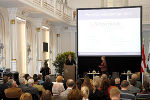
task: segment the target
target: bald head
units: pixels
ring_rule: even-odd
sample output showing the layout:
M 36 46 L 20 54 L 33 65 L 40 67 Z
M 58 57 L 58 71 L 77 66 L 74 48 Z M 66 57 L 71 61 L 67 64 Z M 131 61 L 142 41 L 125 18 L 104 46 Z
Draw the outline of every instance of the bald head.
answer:
M 107 75 L 106 74 L 102 74 L 101 78 L 103 79 L 107 79 Z
M 136 74 L 132 74 L 131 79 L 133 79 L 137 80 L 138 79 L 138 75 Z
M 68 79 L 66 83 L 67 87 L 73 87 L 74 85 L 74 80 L 70 79 Z

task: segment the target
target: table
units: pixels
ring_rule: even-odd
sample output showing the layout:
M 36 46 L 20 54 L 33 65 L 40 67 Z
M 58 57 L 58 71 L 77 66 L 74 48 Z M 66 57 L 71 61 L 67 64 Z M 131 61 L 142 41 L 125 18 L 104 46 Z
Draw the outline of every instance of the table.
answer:
M 95 75 L 99 75 L 101 73 L 97 72 L 99 73 L 92 73 L 94 72 L 90 73 L 90 72 L 86 74 L 91 75 L 93 75 L 93 80 Z
M 126 75 L 127 76 L 127 80 L 129 83 L 129 76 L 130 76 L 134 73 L 121 73 L 121 75 Z

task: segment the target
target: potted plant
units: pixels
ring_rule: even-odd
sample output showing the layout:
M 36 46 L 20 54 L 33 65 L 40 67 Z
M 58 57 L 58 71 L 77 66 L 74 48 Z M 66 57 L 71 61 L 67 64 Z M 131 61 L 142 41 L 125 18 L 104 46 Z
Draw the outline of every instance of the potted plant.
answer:
M 54 60 L 53 64 L 55 67 L 57 73 L 62 75 L 64 71 L 64 66 L 65 62 L 67 59 L 69 54 L 73 55 L 72 56 L 72 60 L 73 58 L 76 62 L 76 54 L 73 52 L 69 52 L 71 51 L 67 52 L 66 52 L 58 54 L 55 61 Z

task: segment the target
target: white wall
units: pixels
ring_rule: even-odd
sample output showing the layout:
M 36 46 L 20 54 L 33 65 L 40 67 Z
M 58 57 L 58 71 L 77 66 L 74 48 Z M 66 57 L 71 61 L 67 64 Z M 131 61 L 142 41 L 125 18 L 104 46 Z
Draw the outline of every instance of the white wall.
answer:
M 65 52 L 69 51 L 76 52 L 76 47 L 75 49 L 76 45 L 75 47 L 76 43 L 75 44 L 76 31 L 76 27 L 66 27 L 62 28 L 62 31 L 60 36 L 61 38 L 61 51 L 62 53 Z
M 92 8 L 101 7 L 101 0 L 67 0 L 68 2 L 68 6 L 74 9 L 79 8 Z
M 145 32 L 145 29 L 142 33 L 142 35 L 144 39 L 144 50 L 145 48 L 144 52 L 145 50 L 146 60 L 148 59 L 149 44 L 150 40 L 149 41 L 150 37 L 150 30 L 146 30 Z

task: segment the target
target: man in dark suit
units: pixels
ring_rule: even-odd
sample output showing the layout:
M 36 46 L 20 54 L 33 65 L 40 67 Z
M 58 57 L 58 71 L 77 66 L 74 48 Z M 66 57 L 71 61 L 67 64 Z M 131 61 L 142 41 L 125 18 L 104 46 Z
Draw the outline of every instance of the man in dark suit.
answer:
M 123 80 L 121 83 L 121 89 L 120 93 L 121 91 L 120 96 L 120 100 L 135 100 L 135 95 L 131 94 L 128 90 L 129 82 L 127 80 Z
M 32 85 L 30 84 L 25 84 L 25 78 L 21 78 L 19 79 L 20 85 L 18 87 L 22 89 L 22 92 L 26 93 L 26 92 L 31 94 L 33 96 L 34 94 L 35 98 L 38 98 L 35 100 L 40 100 L 40 98 L 39 93 L 37 88 L 32 87 L 33 83 Z
M 5 89 L 9 88 L 8 83 L 8 78 L 9 77 L 5 76 L 3 78 L 3 84 L 0 85 L 0 100 L 1 98 L 5 100 L 6 98 L 4 91 Z
M 40 73 L 42 73 L 43 77 L 43 80 L 45 80 L 45 76 L 50 74 L 49 73 L 50 68 L 48 66 L 47 59 L 44 63 L 44 67 L 41 68 Z
M 74 58 L 73 60 L 71 54 L 69 54 L 68 57 L 68 59 L 67 59 L 65 64 L 68 65 L 76 65 L 76 61 L 75 63 Z

